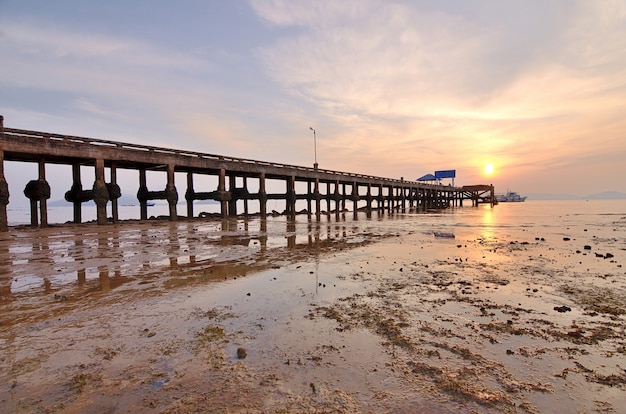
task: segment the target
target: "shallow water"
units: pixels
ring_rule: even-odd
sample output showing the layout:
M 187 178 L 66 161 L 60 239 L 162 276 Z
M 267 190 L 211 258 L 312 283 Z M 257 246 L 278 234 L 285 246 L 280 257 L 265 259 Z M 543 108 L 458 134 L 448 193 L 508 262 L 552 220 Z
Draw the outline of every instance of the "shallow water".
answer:
M 531 202 L 455 209 L 430 214 L 358 215 L 323 216 L 319 222 L 299 215 L 294 223 L 283 217 L 210 221 L 126 223 L 114 226 L 76 225 L 37 230 L 14 228 L 0 239 L 1 372 L 0 407 L 2 412 L 90 412 L 94 409 L 143 412 L 227 411 L 236 412 L 459 412 L 621 412 L 626 372 L 624 333 L 626 293 L 626 202 L 620 201 Z M 238 347 L 245 347 L 248 356 L 240 361 L 236 356 Z M 453 233 L 455 238 L 437 237 L 434 233 Z

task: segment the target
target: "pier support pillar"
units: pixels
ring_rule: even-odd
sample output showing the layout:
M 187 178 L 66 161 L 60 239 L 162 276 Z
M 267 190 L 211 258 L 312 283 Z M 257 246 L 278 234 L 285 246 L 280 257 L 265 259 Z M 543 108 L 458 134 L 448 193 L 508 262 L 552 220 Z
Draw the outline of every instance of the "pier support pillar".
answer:
M 247 177 L 243 176 L 243 193 L 245 196 L 244 201 L 243 199 L 244 205 L 244 214 L 247 218 L 248 214 L 249 216 L 248 199 L 249 195 L 247 185 Z
M 260 214 L 262 218 L 266 218 L 267 214 L 267 198 L 265 178 L 265 173 L 261 171 L 259 179 L 259 192 L 258 199 L 259 197 Z
M 313 182 L 311 181 L 307 181 L 307 214 L 309 218 L 311 217 L 312 213 L 312 203 L 313 193 L 312 186 Z
M 286 203 L 286 211 L 287 215 L 291 218 L 295 218 L 296 208 L 296 199 L 297 199 L 295 191 L 295 176 L 289 176 L 287 180 Z
M 4 152 L 0 149 L 0 232 L 8 232 L 7 206 L 9 202 L 9 191 L 8 184 L 5 178 L 4 173 Z M 4 117 L 0 116 L 0 137 L 3 132 L 3 118 Z
M 353 181 L 352 186 L 352 190 L 351 197 L 350 197 L 353 203 L 353 218 L 356 220 L 358 212 L 358 203 L 360 199 L 358 185 L 356 181 Z
M 236 177 L 233 172 L 233 174 L 229 175 L 229 190 L 232 195 L 232 196 L 228 203 L 228 215 L 231 216 L 237 216 L 237 198 L 235 197 L 236 191 Z
M 72 174 L 73 182 L 71 191 L 77 194 L 82 193 L 82 188 L 80 166 L 79 162 L 72 165 Z M 81 201 L 78 197 L 72 202 L 73 206 L 73 222 L 77 224 L 82 223 L 82 205 Z
M 226 172 L 224 168 L 221 168 L 219 174 L 218 191 L 222 194 L 226 194 Z M 220 196 L 221 212 L 221 217 L 225 219 L 228 215 L 228 202 L 226 198 Z
M 46 181 L 45 172 L 45 158 L 41 157 L 38 163 L 39 176 L 39 180 L 44 182 L 48 185 L 48 189 L 47 196 L 40 198 L 40 209 L 41 227 L 43 228 L 48 227 L 47 206 L 47 200 L 50 196 L 50 189 L 49 185 Z
M 39 176 L 37 180 L 32 180 L 28 182 L 24 190 L 24 195 L 30 200 L 31 220 L 31 227 L 35 228 L 39 226 L 38 207 L 39 202 L 39 211 L 41 219 L 41 227 L 47 227 L 47 208 L 46 201 L 50 196 L 50 187 L 45 178 L 45 161 L 42 156 L 39 160 Z
M 186 194 L 189 195 L 194 194 L 193 174 L 191 171 L 187 173 L 187 189 Z M 187 205 L 186 203 L 187 209 L 187 217 L 188 219 L 193 218 L 194 214 L 194 212 L 193 197 L 187 197 L 186 199 Z
M 109 193 L 109 197 L 111 202 L 112 220 L 113 223 L 116 224 L 119 222 L 119 218 L 118 199 L 121 193 L 116 196 L 112 196 L 110 189 Z M 111 180 L 110 184 L 110 188 L 119 190 L 117 183 L 117 166 L 116 162 L 112 162 L 110 169 L 110 178 Z
M 142 192 L 148 192 L 147 186 L 146 169 L 141 167 L 139 170 L 139 185 L 138 194 Z M 148 220 L 147 207 L 147 199 L 142 199 L 138 197 L 140 205 L 140 220 Z
M 337 179 L 335 182 L 335 189 L 333 197 L 335 201 L 335 217 L 338 222 L 340 215 L 340 202 L 342 198 L 339 188 L 339 182 Z
M 106 206 L 109 199 L 109 194 L 107 186 L 105 182 L 104 161 L 103 159 L 96 159 L 95 170 L 95 181 L 93 187 L 93 199 L 97 208 L 97 225 L 106 225 L 108 220 L 107 219 Z
M 315 204 L 316 208 L 316 217 L 318 222 L 321 216 L 321 199 L 319 189 L 319 178 L 315 178 L 314 187 Z
M 331 210 L 331 184 L 329 180 L 327 183 L 326 202 L 327 200 L 327 214 L 330 214 Z
M 165 191 L 166 199 L 168 203 L 169 209 L 169 217 L 170 221 L 178 221 L 177 210 L 178 194 L 175 185 L 175 164 L 168 164 L 167 169 L 167 183 Z

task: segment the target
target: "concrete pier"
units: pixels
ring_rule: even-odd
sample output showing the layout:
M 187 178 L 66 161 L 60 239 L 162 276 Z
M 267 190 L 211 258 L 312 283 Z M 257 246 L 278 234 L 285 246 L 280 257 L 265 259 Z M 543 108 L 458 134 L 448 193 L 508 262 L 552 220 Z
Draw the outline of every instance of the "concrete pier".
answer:
M 148 220 L 147 207 L 152 200 L 166 200 L 169 207 L 169 219 L 175 222 L 178 218 L 177 204 L 179 198 L 174 173 L 186 173 L 186 213 L 189 218 L 194 217 L 194 200 L 214 200 L 219 202 L 222 217 L 239 215 L 238 202 L 243 203 L 243 215 L 257 214 L 263 217 L 268 215 L 268 200 L 283 200 L 285 208 L 282 213 L 291 216 L 303 212 L 295 210 L 298 200 L 306 201 L 306 213 L 318 217 L 322 214 L 341 213 L 351 206 L 353 211 L 364 210 L 370 213 L 374 210 L 394 212 L 409 209 L 440 209 L 463 204 L 463 200 L 471 200 L 473 205 L 483 202 L 495 202 L 493 186 L 475 186 L 457 187 L 438 185 L 329 170 L 188 151 L 10 128 L 4 127 L 4 118 L 0 116 L 0 231 L 6 231 L 8 227 L 6 212 L 9 201 L 9 186 L 4 175 L 4 161 L 34 162 L 38 164 L 38 177 L 29 182 L 23 192 L 31 201 L 31 223 L 33 227 L 47 227 L 47 201 L 50 196 L 50 184 L 46 180 L 46 167 L 48 163 L 69 165 L 72 169 L 72 185 L 64 197 L 74 208 L 73 222 L 81 223 L 82 203 L 92 200 L 96 203 L 98 225 L 118 221 L 117 200 L 122 194 L 117 181 L 117 173 L 120 168 L 138 171 L 138 200 L 141 220 Z M 217 177 L 217 188 L 213 191 L 195 192 L 193 176 L 198 174 Z M 146 170 L 165 172 L 164 190 L 152 191 L 147 188 Z M 94 167 L 95 180 L 90 190 L 83 190 L 80 171 L 81 165 Z M 285 193 L 267 193 L 267 180 L 284 182 Z M 251 181 L 258 186 L 258 192 L 250 193 L 248 189 Z M 112 218 L 107 217 L 107 203 L 111 203 Z M 111 182 L 104 182 L 107 168 Z M 258 206 L 250 209 L 250 201 Z M 304 193 L 296 191 L 305 187 Z M 244 184 L 237 188 L 238 181 Z

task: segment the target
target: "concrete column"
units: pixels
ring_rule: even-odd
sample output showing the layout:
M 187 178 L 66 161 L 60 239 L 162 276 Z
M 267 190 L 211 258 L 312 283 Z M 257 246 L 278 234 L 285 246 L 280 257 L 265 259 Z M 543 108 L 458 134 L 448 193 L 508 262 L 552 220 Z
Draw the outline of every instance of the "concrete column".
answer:
M 295 183 L 295 176 L 290 176 L 287 180 L 286 204 L 286 212 L 291 218 L 295 218 L 295 212 L 296 208 L 295 206 L 296 202 Z
M 167 167 L 167 178 L 166 195 L 168 203 L 169 209 L 169 215 L 170 221 L 178 221 L 177 211 L 177 207 L 178 197 L 177 190 L 175 186 L 175 165 L 170 163 Z
M 4 173 L 4 153 L 0 148 L 0 232 L 8 232 L 8 227 L 7 206 L 9 202 L 9 191 L 8 184 L 5 178 Z M 3 118 L 4 117 L 0 116 L 0 137 L 3 133 Z
M 77 190 L 76 195 L 80 191 L 82 191 L 81 175 L 80 170 L 80 163 L 76 163 L 72 165 L 72 173 L 73 183 L 72 188 Z M 82 222 L 82 205 L 81 200 L 77 199 L 73 202 L 73 221 L 78 224 Z
M 331 208 L 331 183 L 329 182 L 327 182 L 327 191 L 326 195 L 327 207 L 327 213 L 330 214 Z
M 228 215 L 233 216 L 237 216 L 237 198 L 235 197 L 236 191 L 236 177 L 233 172 L 233 174 L 229 175 L 229 190 L 231 194 L 231 198 L 229 202 L 228 203 Z
M 318 220 L 319 220 L 321 213 L 321 202 L 319 188 L 319 178 L 315 178 L 314 189 L 315 198 L 316 202 L 316 216 Z
M 313 183 L 311 181 L 307 181 L 307 213 L 308 217 L 311 217 L 312 213 L 312 199 L 313 195 L 312 186 Z
M 226 191 L 226 172 L 224 168 L 221 168 L 219 174 L 218 191 L 223 195 Z M 221 209 L 221 214 L 222 218 L 226 218 L 228 215 L 228 202 L 224 197 L 220 197 Z
M 259 196 L 260 214 L 262 218 L 266 218 L 267 214 L 267 195 L 265 185 L 265 173 L 261 171 L 259 179 Z
M 350 198 L 352 199 L 352 208 L 355 212 L 359 210 L 359 201 L 361 198 L 359 195 L 359 186 L 356 181 L 352 181 L 352 194 L 350 194 Z
M 139 173 L 139 191 L 143 190 L 147 191 L 147 187 L 146 168 L 140 168 Z M 139 200 L 140 204 L 140 220 L 147 220 L 148 216 L 147 211 L 147 200 Z
M 48 227 L 47 206 L 47 198 L 43 197 L 40 200 L 40 209 L 41 227 L 43 228 Z M 40 157 L 38 165 L 39 173 L 39 180 L 46 182 L 45 171 L 45 159 L 42 157 Z
M 335 199 L 335 217 L 338 222 L 340 215 L 340 208 L 341 204 L 340 201 L 342 197 L 341 196 L 339 188 L 339 182 L 337 179 L 335 182 L 334 201 Z
M 93 188 L 93 199 L 96 205 L 97 211 L 97 225 L 103 225 L 107 224 L 107 218 L 106 207 L 109 197 L 108 190 L 105 182 L 104 159 L 97 159 L 95 166 L 95 182 Z
M 358 185 L 356 181 L 354 181 L 352 185 L 352 192 L 351 196 L 353 203 L 353 217 L 355 221 L 357 219 L 358 211 L 358 202 L 360 198 L 359 195 Z
M 187 194 L 194 194 L 193 172 L 189 171 L 187 174 Z M 195 201 L 191 198 L 187 198 L 187 215 L 188 219 L 193 218 L 194 214 L 194 207 L 193 202 Z
M 243 194 L 245 195 L 244 202 L 244 215 L 247 217 L 249 215 L 248 202 L 248 194 L 247 181 L 247 177 L 244 176 L 243 179 Z
M 118 197 L 111 197 L 112 213 L 112 219 L 114 224 L 117 224 L 119 222 Z M 111 183 L 113 187 L 117 186 L 117 167 L 116 162 L 112 161 L 110 169 L 110 173 Z

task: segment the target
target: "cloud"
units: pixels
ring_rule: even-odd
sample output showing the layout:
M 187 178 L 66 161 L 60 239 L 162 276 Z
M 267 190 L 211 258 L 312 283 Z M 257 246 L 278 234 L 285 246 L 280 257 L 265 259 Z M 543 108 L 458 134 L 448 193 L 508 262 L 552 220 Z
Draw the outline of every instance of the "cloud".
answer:
M 343 135 L 337 134 L 331 149 L 347 159 L 353 154 L 363 157 L 365 166 L 385 153 L 391 159 L 384 168 L 393 170 L 390 164 L 409 168 L 411 161 L 430 167 L 447 158 L 451 164 L 466 165 L 490 157 L 500 158 L 502 163 L 524 165 L 538 169 L 563 165 L 563 159 L 597 162 L 598 158 L 584 158 L 586 154 L 602 154 L 609 146 L 623 148 L 625 121 L 616 114 L 626 109 L 626 8 L 623 2 L 472 2 L 464 7 L 457 2 L 450 8 L 447 2 L 391 2 L 374 0 L 355 2 L 293 2 L 255 0 L 250 3 L 268 23 L 286 31 L 284 37 L 259 49 L 259 57 L 270 75 L 285 89 L 324 108 L 327 116 L 352 127 Z M 607 131 L 601 138 L 597 136 L 598 131 Z M 372 134 L 357 133 L 365 128 Z
M 555 6 L 561 3 L 548 2 L 546 6 L 529 8 L 523 3 L 505 7 L 490 2 L 492 21 L 434 10 L 425 10 L 411 3 L 374 1 L 352 2 L 316 2 L 313 7 L 307 2 L 258 1 L 251 2 L 260 15 L 276 25 L 298 27 L 300 31 L 260 49 L 260 56 L 268 70 L 277 81 L 294 93 L 316 100 L 340 115 L 354 113 L 412 117 L 416 115 L 440 115 L 485 117 L 483 109 L 491 103 L 517 109 L 517 105 L 507 105 L 507 89 L 546 70 L 553 71 L 555 67 L 571 70 L 569 81 L 576 82 L 578 76 L 593 76 L 594 64 L 607 61 L 603 66 L 619 68 L 610 62 L 623 62 L 625 39 L 626 29 L 618 30 L 616 22 L 624 22 L 623 13 L 615 2 L 616 15 L 594 4 Z M 615 30 L 599 30 L 605 36 L 592 35 L 608 23 L 613 25 Z
M 6 37 L 0 41 L 0 53 L 3 57 L 3 70 L 0 76 L 0 86 L 15 93 L 28 90 L 30 95 L 46 96 L 50 107 L 63 108 L 64 113 L 73 118 L 71 134 L 95 135 L 93 129 L 96 124 L 103 138 L 143 140 L 156 145 L 172 146 L 171 137 L 178 135 L 176 128 L 186 135 L 177 143 L 191 149 L 201 149 L 211 152 L 220 149 L 235 155 L 242 144 L 226 137 L 241 133 L 241 128 L 234 128 L 240 121 L 241 112 L 236 102 L 246 99 L 244 94 L 224 86 L 229 80 L 230 72 L 216 63 L 217 59 L 233 59 L 234 56 L 220 57 L 179 52 L 157 44 L 105 34 L 91 34 L 49 24 L 36 24 L 32 22 L 1 22 Z M 205 135 L 210 122 L 219 134 Z M 146 125 L 156 120 L 159 126 L 155 135 L 153 128 Z M 212 136 L 216 137 L 215 146 L 206 140 Z
M 40 119 L 45 130 L 137 142 L 311 166 L 313 153 L 309 125 L 317 128 L 319 167 L 386 176 L 418 176 L 436 169 L 457 168 L 469 182 L 481 179 L 479 172 L 486 161 L 497 163 L 503 177 L 524 176 L 584 163 L 596 166 L 598 176 L 615 175 L 609 168 L 626 173 L 617 163 L 601 163 L 603 155 L 624 153 L 626 101 L 626 6 L 619 0 L 596 2 L 547 0 L 543 2 L 370 0 L 348 1 L 249 0 L 252 11 L 227 8 L 228 23 L 213 5 L 204 11 L 219 13 L 210 18 L 197 17 L 193 29 L 183 25 L 168 27 L 177 38 L 170 43 L 159 28 L 144 20 L 139 34 L 127 26 L 121 35 L 100 24 L 97 30 L 86 30 L 89 22 L 71 25 L 71 11 L 62 19 L 41 15 L 36 19 L 1 17 L 0 54 L 3 58 L 0 91 L 12 98 L 2 102 L 8 125 L 21 116 L 29 129 Z

